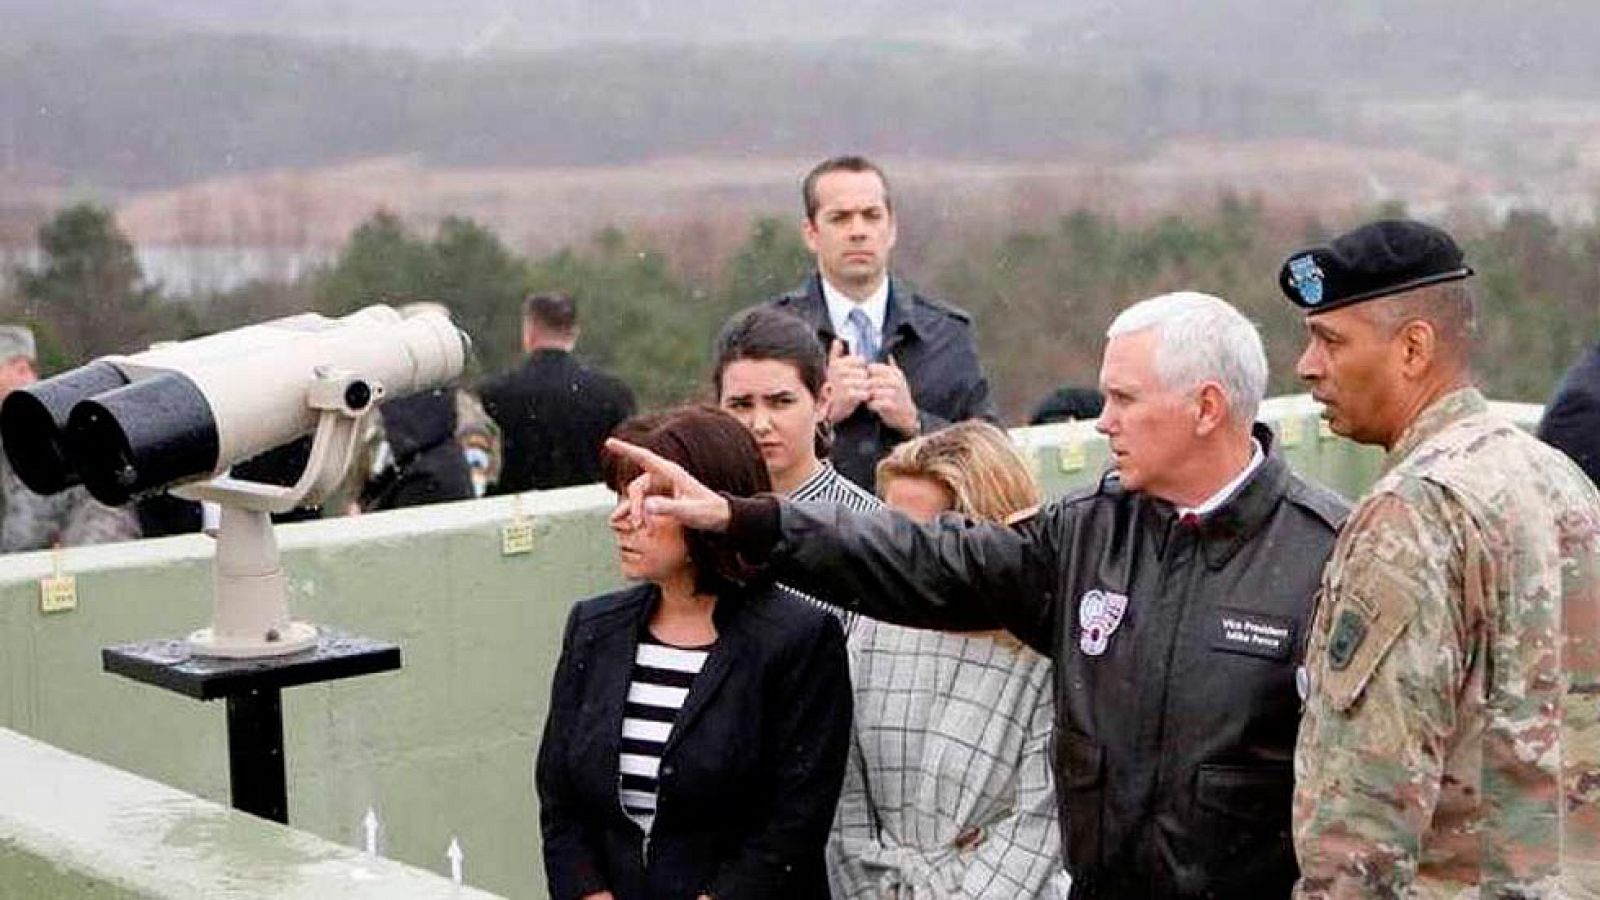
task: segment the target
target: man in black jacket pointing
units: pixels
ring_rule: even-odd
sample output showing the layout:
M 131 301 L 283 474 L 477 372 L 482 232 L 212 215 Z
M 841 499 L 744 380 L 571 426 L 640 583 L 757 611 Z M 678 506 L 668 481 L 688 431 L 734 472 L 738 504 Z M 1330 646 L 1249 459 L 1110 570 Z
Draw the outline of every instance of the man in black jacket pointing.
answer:
M 950 515 L 922 528 L 891 512 L 861 514 L 772 498 L 730 499 L 708 492 L 671 464 L 613 441 L 611 448 L 638 458 L 648 473 L 631 487 L 637 515 L 670 515 L 690 527 L 725 531 L 742 553 L 769 559 L 784 582 L 822 597 L 855 597 L 866 615 L 913 626 L 951 629 L 1006 628 L 1056 662 L 1055 777 L 1073 898 L 1288 897 L 1297 874 L 1289 830 L 1294 743 L 1303 694 L 1297 678 L 1318 579 L 1347 506 L 1339 498 L 1291 473 L 1269 430 L 1253 421 L 1266 384 L 1266 361 L 1254 326 L 1218 298 L 1187 292 L 1156 297 L 1127 309 L 1110 327 L 1101 373 L 1105 407 L 1097 426 L 1109 441 L 1115 466 L 1094 489 L 1058 500 L 1012 526 L 983 525 Z

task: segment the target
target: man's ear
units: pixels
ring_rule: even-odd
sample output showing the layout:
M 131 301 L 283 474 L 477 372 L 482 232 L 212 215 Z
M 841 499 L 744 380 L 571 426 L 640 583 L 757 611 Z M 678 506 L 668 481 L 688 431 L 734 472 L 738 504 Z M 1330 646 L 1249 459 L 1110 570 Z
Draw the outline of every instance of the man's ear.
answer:
M 1414 379 L 1421 377 L 1433 368 L 1440 350 L 1439 337 L 1433 324 L 1423 319 L 1412 319 L 1401 325 L 1393 339 L 1399 342 L 1402 371 L 1407 377 Z
M 1226 394 L 1219 383 L 1212 381 L 1208 381 L 1201 384 L 1197 391 L 1196 400 L 1198 410 L 1195 431 L 1198 436 L 1207 436 L 1223 425 L 1228 418 L 1229 406 Z
M 807 216 L 802 219 L 801 231 L 803 239 L 809 251 L 814 255 L 818 252 L 818 231 L 811 217 Z

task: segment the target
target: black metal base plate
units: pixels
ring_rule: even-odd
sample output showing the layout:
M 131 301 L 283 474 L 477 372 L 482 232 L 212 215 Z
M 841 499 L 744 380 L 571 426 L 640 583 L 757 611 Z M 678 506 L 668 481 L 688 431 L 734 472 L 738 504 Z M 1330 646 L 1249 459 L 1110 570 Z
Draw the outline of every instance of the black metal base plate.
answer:
M 159 639 L 102 648 L 103 670 L 203 701 L 267 689 L 274 689 L 341 679 L 401 668 L 400 646 L 319 627 L 317 646 L 292 654 L 271 658 L 235 659 L 196 655 L 185 639 Z

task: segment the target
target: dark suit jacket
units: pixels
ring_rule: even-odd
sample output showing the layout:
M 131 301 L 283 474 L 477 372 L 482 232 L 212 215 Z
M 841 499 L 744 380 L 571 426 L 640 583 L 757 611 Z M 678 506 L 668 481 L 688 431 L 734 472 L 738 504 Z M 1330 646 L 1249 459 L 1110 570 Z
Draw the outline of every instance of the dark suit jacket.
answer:
M 521 367 L 485 382 L 479 392 L 486 412 L 498 423 L 503 439 L 503 462 L 500 480 L 492 493 L 504 494 L 590 483 L 600 480 L 600 450 L 611 430 L 634 413 L 635 403 L 632 391 L 617 378 L 580 364 L 571 354 L 557 350 L 542 350 L 531 353 Z
M 1592 481 L 1600 486 L 1600 344 L 1593 346 L 1569 369 L 1547 407 L 1538 427 L 1538 437 L 1561 450 L 1577 462 Z
M 881 356 L 892 356 L 905 374 L 919 413 L 923 434 L 955 422 L 975 418 L 998 421 L 986 378 L 979 362 L 968 314 L 925 297 L 895 277 L 891 279 Z M 876 463 L 905 438 L 864 405 L 836 425 L 831 460 L 843 475 L 869 491 L 874 489 Z M 819 274 L 813 273 L 801 289 L 774 299 L 771 304 L 795 314 L 812 325 L 826 349 L 836 337 L 827 309 Z
M 692 900 L 703 892 L 721 900 L 809 900 L 828 897 L 823 852 L 844 774 L 852 711 L 844 638 L 837 618 L 802 600 L 769 588 L 719 600 L 714 615 L 719 637 L 682 710 L 662 757 L 656 819 L 647 848 L 640 828 L 624 813 L 619 796 L 620 731 L 636 646 L 660 594 L 653 585 L 643 585 L 578 603 L 569 617 L 536 769 L 545 864 L 551 900 L 570 900 L 607 888 L 620 900 Z

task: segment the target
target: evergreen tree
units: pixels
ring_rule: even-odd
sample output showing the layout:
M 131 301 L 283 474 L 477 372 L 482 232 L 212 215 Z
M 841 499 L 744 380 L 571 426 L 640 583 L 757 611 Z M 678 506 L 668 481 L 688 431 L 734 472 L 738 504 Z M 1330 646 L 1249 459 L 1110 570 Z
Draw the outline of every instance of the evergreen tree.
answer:
M 100 355 L 141 350 L 158 337 L 167 336 L 156 288 L 146 285 L 131 244 L 119 230 L 109 209 L 87 202 L 64 209 L 39 229 L 38 240 L 42 258 L 38 269 L 18 269 L 16 276 L 28 318 L 41 322 L 64 361 L 78 362 Z
M 721 299 L 715 311 L 723 316 L 767 300 L 783 292 L 798 287 L 813 265 L 813 256 L 807 248 L 798 228 L 787 220 L 774 217 L 761 217 L 753 224 L 750 236 L 730 261 Z
M 380 210 L 357 228 L 333 265 L 316 276 L 315 295 L 318 309 L 330 315 L 343 315 L 375 303 L 401 304 L 422 299 L 423 286 L 429 267 L 429 247 L 409 233 L 397 215 Z

